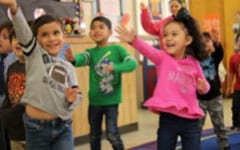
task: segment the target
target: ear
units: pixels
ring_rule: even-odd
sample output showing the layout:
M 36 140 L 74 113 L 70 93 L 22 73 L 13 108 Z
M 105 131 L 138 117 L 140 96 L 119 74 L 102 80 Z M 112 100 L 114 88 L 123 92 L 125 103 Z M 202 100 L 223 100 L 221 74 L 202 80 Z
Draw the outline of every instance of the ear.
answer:
M 189 34 L 186 38 L 186 46 L 190 45 L 191 44 L 193 40 L 192 36 L 189 36 Z

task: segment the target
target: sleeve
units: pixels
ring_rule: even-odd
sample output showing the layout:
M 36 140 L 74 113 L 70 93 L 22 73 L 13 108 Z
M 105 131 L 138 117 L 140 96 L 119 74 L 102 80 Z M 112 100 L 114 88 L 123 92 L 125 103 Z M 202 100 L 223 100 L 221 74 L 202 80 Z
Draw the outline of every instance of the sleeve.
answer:
M 80 53 L 75 55 L 74 57 L 75 59 L 74 66 L 78 67 L 86 65 L 89 65 L 90 63 L 90 53 L 86 51 L 87 52 Z
M 118 47 L 121 59 L 122 59 L 122 63 L 118 64 L 114 64 L 114 71 L 117 72 L 129 72 L 134 70 L 134 68 L 135 70 L 137 66 L 137 62 L 136 60 L 133 56 L 129 55 L 129 54 L 124 47 L 119 45 Z
M 22 114 L 25 112 L 25 107 L 24 105 L 19 103 L 19 104 L 16 105 L 12 107 L 13 106 L 6 108 L 5 108 L 1 111 L 2 117 L 2 118 L 4 121 L 3 123 L 6 128 L 12 127 L 11 128 L 17 127 L 15 126 L 17 125 L 15 121 L 19 119 L 20 118 L 22 118 Z
M 131 45 L 139 52 L 144 56 L 151 60 L 153 63 L 157 64 L 161 62 L 161 58 L 163 57 L 163 50 L 158 50 L 160 49 L 155 48 L 149 44 L 142 40 L 138 37 L 137 36 Z
M 219 43 L 220 44 L 214 43 L 215 51 L 216 52 L 212 53 L 212 57 L 213 57 L 215 62 L 216 62 L 217 65 L 219 65 L 222 60 L 224 56 L 224 51 L 222 45 Z
M 144 30 L 148 33 L 152 35 L 154 35 L 162 37 L 162 32 L 161 34 L 164 25 L 165 25 L 167 21 L 168 23 L 168 21 L 173 19 L 173 17 L 171 16 L 155 22 L 153 22 L 149 14 L 149 13 L 148 9 L 143 9 L 141 13 L 141 23 Z
M 22 11 L 19 7 L 18 9 L 17 12 L 13 17 L 12 15 L 12 19 L 14 30 L 21 46 L 23 47 L 23 50 L 24 54 L 28 56 L 33 50 L 36 46 L 36 39 L 35 39 L 31 30 L 26 20 L 23 15 Z
M 204 91 L 198 91 L 199 94 L 205 94 L 210 90 L 210 86 L 204 75 L 201 67 L 199 62 L 196 62 L 197 73 L 197 77 L 196 80 L 199 79 L 199 78 L 204 80 L 206 87 Z

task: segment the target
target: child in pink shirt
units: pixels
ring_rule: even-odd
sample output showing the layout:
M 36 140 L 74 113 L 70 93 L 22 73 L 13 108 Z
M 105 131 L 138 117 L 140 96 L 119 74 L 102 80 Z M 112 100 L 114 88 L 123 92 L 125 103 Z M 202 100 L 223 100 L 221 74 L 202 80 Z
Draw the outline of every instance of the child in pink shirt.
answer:
M 209 91 L 209 85 L 204 76 L 200 66 L 199 61 L 204 59 L 208 56 L 204 49 L 201 37 L 201 33 L 196 24 L 196 21 L 191 17 L 186 9 L 182 8 L 174 19 L 165 24 L 163 32 L 163 37 L 162 41 L 164 45 L 165 50 L 158 50 L 143 41 L 132 31 L 127 30 L 124 26 L 119 26 L 116 30 L 118 33 L 120 39 L 129 43 L 142 54 L 153 62 L 156 66 L 158 80 L 152 97 L 146 101 L 145 106 L 149 108 L 150 110 L 160 114 L 158 134 L 158 145 L 157 143 L 158 150 L 175 150 L 177 138 L 180 135 L 182 142 L 182 146 L 184 150 L 201 150 L 200 141 L 201 133 L 200 120 L 204 115 L 204 114 L 198 103 L 197 96 L 197 92 L 203 94 Z

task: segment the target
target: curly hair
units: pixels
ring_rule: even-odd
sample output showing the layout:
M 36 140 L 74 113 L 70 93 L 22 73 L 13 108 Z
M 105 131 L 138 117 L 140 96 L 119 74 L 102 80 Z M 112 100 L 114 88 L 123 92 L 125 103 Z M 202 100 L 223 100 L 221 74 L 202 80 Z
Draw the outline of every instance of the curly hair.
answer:
M 206 49 L 205 51 L 204 43 L 202 37 L 202 36 L 198 22 L 193 18 L 185 8 L 181 8 L 178 13 L 176 17 L 171 21 L 166 24 L 165 26 L 170 23 L 173 22 L 175 22 L 181 24 L 186 30 L 188 35 L 192 37 L 192 42 L 186 47 L 186 51 L 185 53 L 194 57 L 198 60 L 200 61 L 206 59 L 208 56 Z

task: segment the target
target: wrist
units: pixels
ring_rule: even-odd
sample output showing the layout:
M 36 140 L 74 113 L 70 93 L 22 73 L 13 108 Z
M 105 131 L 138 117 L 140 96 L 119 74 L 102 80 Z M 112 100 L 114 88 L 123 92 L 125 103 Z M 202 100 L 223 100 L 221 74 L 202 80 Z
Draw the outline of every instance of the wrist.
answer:
M 9 6 L 10 11 L 12 15 L 15 15 L 17 11 L 18 7 L 18 4 L 17 3 L 13 3 L 13 4 Z
M 137 35 L 135 33 L 129 42 L 127 43 L 132 44 L 133 44 L 136 39 Z

